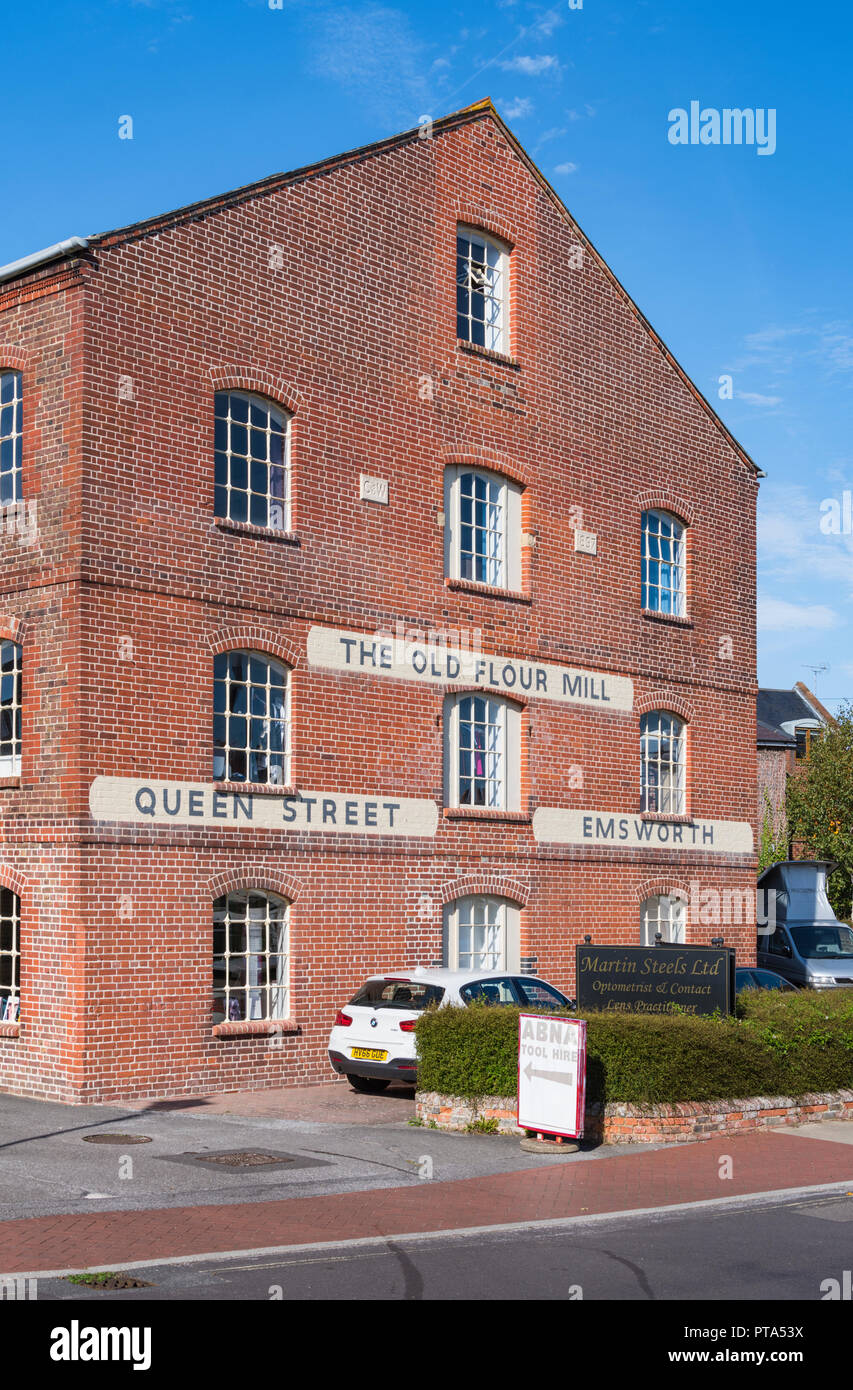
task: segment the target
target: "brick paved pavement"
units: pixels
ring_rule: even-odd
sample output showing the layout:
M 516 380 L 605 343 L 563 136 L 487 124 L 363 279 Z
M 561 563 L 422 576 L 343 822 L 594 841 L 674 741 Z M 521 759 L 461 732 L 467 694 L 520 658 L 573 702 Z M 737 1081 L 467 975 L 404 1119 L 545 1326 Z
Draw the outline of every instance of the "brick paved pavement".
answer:
M 444 1183 L 428 1181 L 387 1189 L 229 1205 L 44 1216 L 0 1223 L 0 1269 L 1 1273 L 92 1267 L 186 1255 L 491 1225 L 643 1208 L 837 1182 L 853 1184 L 853 1150 L 850 1145 L 770 1132 L 708 1141 L 652 1151 L 628 1152 L 601 1162 L 566 1162 L 537 1169 Z M 718 1168 L 724 1153 L 733 1160 L 733 1178 L 721 1181 Z

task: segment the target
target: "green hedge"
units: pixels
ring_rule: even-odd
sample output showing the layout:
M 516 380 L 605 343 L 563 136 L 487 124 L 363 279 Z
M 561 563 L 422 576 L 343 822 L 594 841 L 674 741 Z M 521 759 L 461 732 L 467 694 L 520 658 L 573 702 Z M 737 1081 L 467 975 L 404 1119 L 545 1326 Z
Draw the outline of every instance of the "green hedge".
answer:
M 738 1018 L 587 1013 L 587 1100 L 608 1102 L 663 1103 L 741 1098 L 762 1095 L 800 1095 L 806 1092 L 853 1088 L 853 989 L 828 993 L 751 991 L 739 997 Z M 467 1097 L 516 1095 L 518 1012 L 515 1008 L 476 1004 L 426 1011 L 416 1026 L 419 1089 Z

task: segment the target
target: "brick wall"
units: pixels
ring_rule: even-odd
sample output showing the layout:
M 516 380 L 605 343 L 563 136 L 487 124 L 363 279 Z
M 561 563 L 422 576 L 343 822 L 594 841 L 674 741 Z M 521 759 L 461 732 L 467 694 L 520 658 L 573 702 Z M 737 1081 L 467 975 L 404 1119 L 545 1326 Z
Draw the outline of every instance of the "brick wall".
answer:
M 706 819 L 755 822 L 755 476 L 487 110 L 446 123 L 431 141 L 411 137 L 232 201 L 95 241 L 81 261 L 22 279 L 0 301 L 0 353 L 25 359 L 25 489 L 43 504 L 37 551 L 4 536 L 2 614 L 24 631 L 25 747 L 21 786 L 1 789 L 3 872 L 21 881 L 23 974 L 20 1036 L 0 1039 L 0 1087 L 88 1101 L 313 1081 L 330 1075 L 324 1049 L 332 1016 L 368 971 L 440 958 L 442 904 L 462 890 L 501 891 L 521 904 L 522 954 L 535 954 L 541 975 L 571 991 L 576 941 L 638 942 L 641 899 L 677 886 L 752 887 L 754 856 L 541 845 L 529 823 L 537 805 L 639 811 L 639 709 L 677 708 L 689 719 L 689 812 Z M 210 782 L 213 652 L 233 644 L 280 653 L 293 668 L 293 783 L 313 790 L 442 799 L 442 690 L 427 685 L 310 668 L 305 637 L 316 624 L 372 633 L 405 628 L 478 630 L 484 651 L 632 677 L 637 709 L 617 714 L 530 697 L 524 707 L 525 815 L 511 823 L 441 817 L 434 839 L 97 824 L 89 814 L 89 788 L 97 775 Z M 213 1037 L 210 1024 L 211 904 L 226 885 L 262 884 L 291 900 L 293 1030 L 274 1037 Z M 292 408 L 293 535 L 285 541 L 227 530 L 213 522 L 213 390 L 229 386 L 256 390 Z M 523 482 L 526 594 L 514 598 L 447 587 L 443 569 L 443 471 L 450 461 L 476 457 Z M 508 360 L 466 350 L 455 342 L 454 259 L 457 221 L 490 228 L 512 242 L 512 342 Z M 689 519 L 689 622 L 649 618 L 640 613 L 640 513 L 645 505 L 667 506 Z M 358 500 L 361 471 L 389 480 L 388 506 Z M 752 960 L 753 932 L 739 925 L 721 928 L 743 960 Z M 573 551 L 578 516 L 599 539 L 595 558 Z M 720 927 L 695 924 L 688 937 L 707 941 Z
M 787 775 L 789 766 L 789 757 L 786 749 L 764 749 L 758 748 L 757 755 L 758 800 L 757 806 L 759 830 L 763 825 L 767 810 L 768 798 L 776 826 L 781 826 L 784 816 Z

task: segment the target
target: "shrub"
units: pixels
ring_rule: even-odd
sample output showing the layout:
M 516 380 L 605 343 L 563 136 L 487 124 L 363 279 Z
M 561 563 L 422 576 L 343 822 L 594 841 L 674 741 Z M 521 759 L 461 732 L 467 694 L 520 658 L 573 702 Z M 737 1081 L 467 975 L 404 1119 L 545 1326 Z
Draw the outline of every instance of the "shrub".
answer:
M 750 991 L 739 998 L 738 1018 L 684 1015 L 584 1014 L 587 1020 L 587 1098 L 603 1102 L 666 1103 L 744 1098 L 756 1095 L 793 1095 L 853 1086 L 853 991 L 841 990 L 825 994 L 807 990 L 798 994 L 769 991 Z M 516 1095 L 517 1087 L 518 1008 L 474 1004 L 426 1011 L 417 1022 L 418 1089 L 467 1097 Z

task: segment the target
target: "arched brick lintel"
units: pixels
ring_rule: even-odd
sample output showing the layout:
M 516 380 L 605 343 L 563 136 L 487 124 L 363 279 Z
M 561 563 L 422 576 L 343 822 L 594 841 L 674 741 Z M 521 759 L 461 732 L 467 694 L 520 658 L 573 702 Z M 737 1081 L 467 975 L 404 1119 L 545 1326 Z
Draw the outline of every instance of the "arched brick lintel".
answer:
M 516 225 L 489 210 L 471 205 L 460 199 L 456 199 L 455 213 L 457 224 L 494 236 L 505 244 L 511 251 L 520 241 L 520 233 Z
M 445 882 L 439 890 L 439 899 L 442 905 L 446 905 L 460 898 L 477 895 L 498 896 L 509 900 L 522 908 L 528 904 L 530 897 L 530 890 L 528 886 L 506 876 L 486 874 L 466 876 Z
M 0 342 L 0 372 L 12 370 L 26 371 L 30 364 L 30 355 L 16 346 L 6 346 Z
M 470 694 L 481 695 L 489 698 L 501 700 L 510 705 L 516 706 L 520 711 L 528 708 L 531 699 L 525 694 L 519 694 L 505 689 L 482 684 L 455 684 L 449 683 L 440 687 L 445 699 Z
M 524 487 L 529 486 L 532 480 L 531 470 L 528 465 L 512 457 L 482 449 L 454 451 L 444 455 L 442 461 L 444 466 L 464 466 L 491 470 L 506 477 Z
M 640 511 L 655 509 L 671 513 L 688 526 L 694 524 L 696 514 L 694 505 L 686 499 L 666 489 L 658 488 L 642 492 L 636 499 L 636 503 Z
M 636 900 L 641 906 L 647 899 L 660 896 L 678 897 L 686 902 L 689 898 L 689 888 L 685 883 L 669 878 L 656 878 L 643 881 L 635 888 Z
M 298 389 L 285 379 L 256 366 L 244 366 L 229 365 L 210 368 L 211 383 L 214 390 L 239 390 L 256 393 L 279 403 L 292 413 L 296 411 L 301 403 L 301 397 Z
M 667 690 L 662 690 L 657 692 L 643 696 L 635 700 L 634 711 L 638 717 L 657 710 L 667 713 L 674 713 L 689 724 L 695 717 L 694 707 L 681 694 Z
M 16 893 L 22 899 L 27 889 L 27 881 L 17 868 L 6 863 L 0 862 L 0 887 L 4 887 Z
M 25 621 L 15 616 L 6 616 L 0 615 L 0 640 L 9 640 L 23 646 L 27 635 L 27 625 Z
M 251 625 L 219 630 L 210 636 L 207 643 L 210 653 L 214 655 L 229 651 L 247 650 L 257 651 L 278 657 L 291 668 L 297 667 L 301 658 L 301 653 L 292 641 L 275 630 L 257 625 Z
M 235 872 L 223 872 L 209 878 L 206 885 L 210 897 L 214 900 L 231 892 L 246 891 L 258 891 L 272 893 L 294 903 L 302 890 L 302 883 L 290 874 L 243 870 Z

